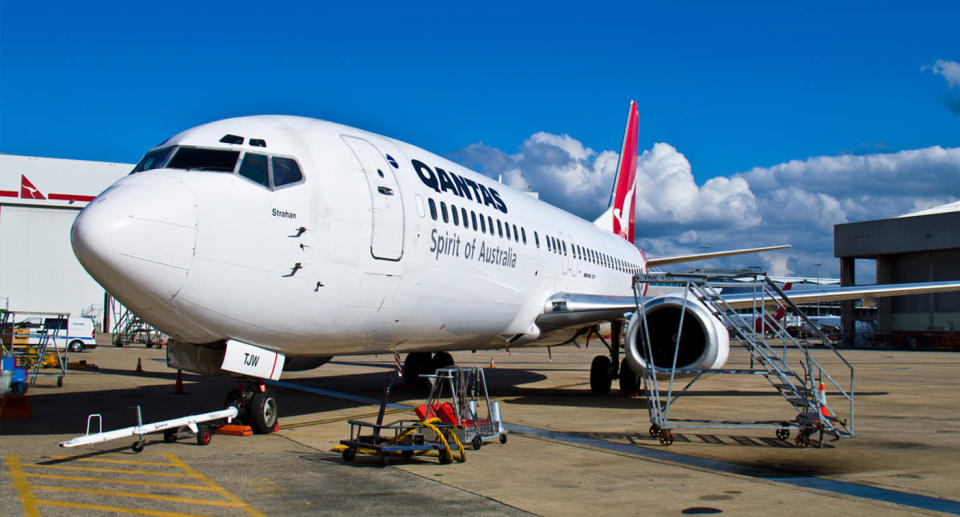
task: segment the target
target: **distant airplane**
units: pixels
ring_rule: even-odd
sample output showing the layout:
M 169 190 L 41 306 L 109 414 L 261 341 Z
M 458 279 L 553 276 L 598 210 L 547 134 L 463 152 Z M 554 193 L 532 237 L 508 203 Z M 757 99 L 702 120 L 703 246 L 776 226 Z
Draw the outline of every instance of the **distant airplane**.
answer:
M 628 360 L 620 361 L 619 337 L 625 314 L 635 310 L 631 276 L 655 266 L 784 248 L 780 246 L 649 259 L 634 244 L 636 183 L 638 109 L 631 101 L 610 207 L 594 224 L 417 147 L 373 133 L 325 121 L 289 116 L 251 116 L 212 122 L 175 135 L 148 152 L 130 174 L 97 196 L 78 216 L 72 228 L 72 246 L 81 264 L 107 291 L 148 322 L 173 337 L 166 352 L 171 368 L 243 378 L 227 398 L 258 433 L 271 432 L 278 416 L 277 398 L 262 380 L 279 378 L 281 371 L 316 367 L 338 355 L 407 353 L 402 372 L 409 382 L 425 371 L 454 363 L 449 351 L 560 344 L 600 322 L 611 322 L 615 338 L 609 354 L 597 356 L 591 366 L 590 385 L 596 393 L 606 393 L 621 370 L 644 368 L 639 351 L 626 346 Z M 816 299 L 832 300 L 960 289 L 960 281 L 924 284 L 844 288 L 816 291 Z M 729 344 L 724 333 L 689 345 L 682 367 L 718 367 L 727 359 Z M 650 326 L 669 325 L 662 309 L 682 307 L 682 294 L 643 297 Z M 707 313 L 687 309 L 700 326 L 714 328 L 721 323 Z M 730 299 L 735 307 L 749 307 L 750 301 Z

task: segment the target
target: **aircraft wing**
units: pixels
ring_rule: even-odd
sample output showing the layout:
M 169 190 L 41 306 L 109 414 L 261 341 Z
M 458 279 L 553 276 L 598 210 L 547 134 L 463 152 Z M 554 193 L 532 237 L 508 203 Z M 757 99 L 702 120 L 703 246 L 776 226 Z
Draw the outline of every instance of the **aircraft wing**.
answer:
M 558 293 L 549 297 L 544 305 L 542 314 L 537 318 L 536 323 L 545 332 L 558 329 L 623 318 L 625 314 L 636 311 L 636 299 L 631 296 L 611 296 L 570 293 Z M 874 298 L 960 291 L 960 281 L 943 281 L 937 282 L 857 286 L 801 291 L 790 291 L 787 296 L 796 304 L 806 304 L 819 302 L 864 299 L 869 300 Z M 754 296 L 752 292 L 739 292 L 720 296 L 734 309 L 754 308 Z M 778 306 L 778 299 L 765 297 L 765 306 Z
M 686 255 L 670 257 L 656 258 L 648 258 L 645 264 L 649 267 L 655 267 L 672 264 L 686 262 L 710 259 L 729 256 L 755 253 L 790 248 L 790 245 L 775 246 L 734 250 Z
M 815 289 L 789 292 L 788 297 L 796 304 L 806 304 L 820 302 L 864 299 L 869 300 L 875 298 L 938 293 L 943 292 L 960 291 L 960 281 L 943 281 L 939 282 L 853 286 L 826 289 Z M 725 296 L 721 293 L 721 297 L 734 309 L 749 308 L 753 307 L 753 293 L 738 293 Z M 776 301 L 768 298 L 766 305 L 777 305 Z

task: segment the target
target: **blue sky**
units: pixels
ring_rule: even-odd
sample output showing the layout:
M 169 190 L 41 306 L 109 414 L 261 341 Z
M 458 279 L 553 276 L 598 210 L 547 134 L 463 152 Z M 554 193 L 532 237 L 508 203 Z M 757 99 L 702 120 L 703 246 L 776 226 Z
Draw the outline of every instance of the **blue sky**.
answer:
M 333 120 L 392 136 L 453 157 L 474 143 L 512 156 L 522 151 L 534 134 L 567 135 L 595 153 L 618 148 L 629 99 L 640 104 L 640 152 L 665 142 L 687 160 L 694 183 L 813 157 L 960 147 L 960 89 L 930 68 L 939 60 L 960 61 L 960 2 L 754 3 L 497 3 L 365 3 L 354 6 L 326 2 L 135 3 L 124 4 L 3 2 L 0 6 L 0 153 L 125 162 L 135 162 L 144 151 L 175 132 L 215 119 L 258 113 L 296 114 Z

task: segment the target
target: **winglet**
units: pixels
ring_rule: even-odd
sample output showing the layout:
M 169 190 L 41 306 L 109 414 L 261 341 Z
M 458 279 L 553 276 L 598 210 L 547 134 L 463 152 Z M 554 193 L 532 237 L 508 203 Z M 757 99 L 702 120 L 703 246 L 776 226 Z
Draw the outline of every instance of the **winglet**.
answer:
M 604 213 L 593 222 L 599 227 L 611 231 L 632 243 L 634 242 L 637 152 L 638 148 L 638 132 L 639 116 L 636 102 L 631 101 L 612 194 L 608 207 Z

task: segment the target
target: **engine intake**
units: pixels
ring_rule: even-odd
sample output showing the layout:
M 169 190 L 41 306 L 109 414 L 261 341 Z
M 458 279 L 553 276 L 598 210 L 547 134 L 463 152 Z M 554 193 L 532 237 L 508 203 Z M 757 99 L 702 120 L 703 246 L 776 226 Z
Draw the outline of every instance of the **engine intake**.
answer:
M 676 368 L 717 369 L 726 362 L 729 352 L 729 335 L 723 324 L 700 302 L 691 295 L 684 300 L 683 293 L 672 293 L 649 300 L 633 315 L 627 329 L 626 342 L 626 358 L 635 372 L 641 372 L 649 367 L 641 333 L 648 332 L 652 351 L 653 366 L 658 373 L 668 374 L 676 354 Z

